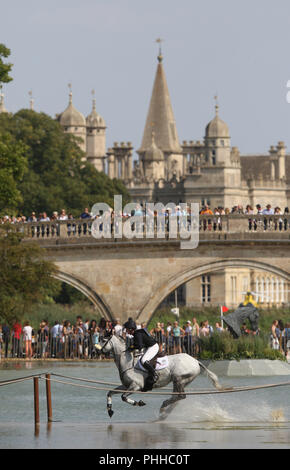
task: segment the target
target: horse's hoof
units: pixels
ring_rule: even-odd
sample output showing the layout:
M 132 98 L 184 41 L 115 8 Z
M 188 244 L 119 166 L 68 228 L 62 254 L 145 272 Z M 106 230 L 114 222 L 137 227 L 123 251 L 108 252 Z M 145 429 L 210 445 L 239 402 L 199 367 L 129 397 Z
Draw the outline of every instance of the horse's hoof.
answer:
M 144 406 L 147 404 L 145 403 L 144 403 L 141 399 L 138 403 L 138 406 Z
M 109 417 L 111 418 L 113 416 L 114 412 L 113 410 L 108 410 Z

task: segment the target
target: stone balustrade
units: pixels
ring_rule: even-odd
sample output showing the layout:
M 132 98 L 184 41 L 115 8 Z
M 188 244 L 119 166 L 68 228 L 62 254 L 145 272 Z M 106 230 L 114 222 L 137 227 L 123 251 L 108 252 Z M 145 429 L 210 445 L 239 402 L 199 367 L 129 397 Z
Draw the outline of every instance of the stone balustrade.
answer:
M 199 232 L 203 239 L 212 238 L 213 235 L 240 234 L 258 233 L 266 238 L 269 233 L 281 234 L 284 233 L 290 236 L 290 215 L 257 215 L 232 214 L 228 215 L 199 215 Z M 92 219 L 73 219 L 73 220 L 46 222 L 20 223 L 16 225 L 18 231 L 23 232 L 25 239 L 52 239 L 69 238 L 74 239 L 86 237 L 92 238 Z M 142 223 L 132 224 L 132 229 L 137 233 L 131 238 L 175 238 L 168 236 L 169 224 L 169 220 L 163 220 L 154 219 L 154 231 L 151 220 L 151 228 L 146 222 L 145 216 Z M 124 236 L 120 237 L 120 228 L 118 224 L 114 228 L 114 219 L 109 220 L 105 226 L 100 226 L 101 240 L 112 238 L 118 239 L 129 238 Z M 176 238 L 180 240 L 180 234 L 178 229 Z M 123 227 L 124 223 L 129 219 L 122 219 Z M 190 220 L 188 219 L 188 229 Z

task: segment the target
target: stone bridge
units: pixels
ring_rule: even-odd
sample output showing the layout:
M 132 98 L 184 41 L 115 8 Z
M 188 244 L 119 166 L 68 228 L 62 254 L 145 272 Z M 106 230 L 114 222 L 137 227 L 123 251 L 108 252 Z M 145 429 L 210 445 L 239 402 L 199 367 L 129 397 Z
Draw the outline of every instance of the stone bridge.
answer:
M 96 239 L 91 236 L 89 221 L 79 220 L 49 223 L 25 224 L 26 235 L 24 241 L 34 239 L 45 248 L 47 258 L 54 262 L 58 268 L 57 278 L 77 288 L 91 300 L 100 314 L 108 319 L 119 317 L 123 323 L 130 315 L 139 322 L 148 322 L 156 309 L 165 298 L 180 285 L 204 274 L 215 272 L 227 267 L 238 268 L 244 267 L 262 270 L 280 277 L 288 283 L 290 279 L 290 217 L 255 216 L 255 221 L 249 221 L 249 216 L 222 216 L 217 219 L 212 217 L 201 217 L 200 224 L 199 242 L 197 248 L 190 250 L 181 249 L 180 240 L 136 238 L 131 240 L 114 238 L 114 232 L 111 239 Z

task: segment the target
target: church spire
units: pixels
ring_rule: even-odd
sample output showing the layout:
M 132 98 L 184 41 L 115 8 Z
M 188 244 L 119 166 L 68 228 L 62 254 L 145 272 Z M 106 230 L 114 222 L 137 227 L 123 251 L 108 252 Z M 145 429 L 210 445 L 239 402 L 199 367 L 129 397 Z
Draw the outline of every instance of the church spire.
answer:
M 144 152 L 150 148 L 152 143 L 152 123 L 154 123 L 155 142 L 158 148 L 167 153 L 179 153 L 182 151 L 180 146 L 172 107 L 170 97 L 163 65 L 163 58 L 160 45 L 159 49 L 158 62 L 151 99 L 147 116 L 141 147 L 138 152 Z M 161 39 L 157 39 L 157 43 L 161 44 Z

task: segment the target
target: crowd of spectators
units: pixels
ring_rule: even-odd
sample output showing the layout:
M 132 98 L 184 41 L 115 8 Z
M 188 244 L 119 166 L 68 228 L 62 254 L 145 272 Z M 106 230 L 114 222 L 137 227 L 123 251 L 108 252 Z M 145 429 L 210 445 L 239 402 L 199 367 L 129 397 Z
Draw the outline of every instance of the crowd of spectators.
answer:
M 279 206 L 272 208 L 271 204 L 267 204 L 264 208 L 259 204 L 254 207 L 248 204 L 245 208 L 241 205 L 236 205 L 232 207 L 232 209 L 219 206 L 211 210 L 209 206 L 205 205 L 200 212 L 201 215 L 225 215 L 234 214 L 255 215 L 289 215 L 289 208 L 285 207 L 283 211 Z
M 29 359 L 36 358 L 40 358 L 45 359 L 49 358 L 80 359 L 91 359 L 99 357 L 99 351 L 97 347 L 101 338 L 105 335 L 107 331 L 114 329 L 118 332 L 119 319 L 114 322 L 108 322 L 103 318 L 97 323 L 95 319 L 89 320 L 84 320 L 79 315 L 73 325 L 68 319 L 62 322 L 56 321 L 50 326 L 47 320 L 43 320 L 40 324 L 38 328 L 33 328 L 27 320 L 22 327 L 21 322 L 16 321 L 11 328 L 6 324 L 0 325 L 0 357 L 25 358 Z
M 49 217 L 46 211 L 38 214 L 34 211 L 27 217 L 23 215 L 13 216 L 15 215 L 5 215 L 0 218 L 0 223 L 11 223 L 13 224 L 35 222 L 49 222 L 69 220 L 88 219 L 93 219 L 94 217 L 90 212 L 88 208 L 85 208 L 79 216 L 74 217 L 72 213 L 63 209 L 59 212 L 55 210 Z M 231 208 L 226 208 L 219 206 L 212 209 L 208 205 L 204 205 L 199 212 L 200 215 L 227 215 L 231 214 L 258 215 L 289 215 L 289 210 L 288 206 L 283 209 L 277 206 L 272 208 L 271 204 L 267 204 L 264 208 L 259 204 L 254 207 L 248 204 L 245 208 L 241 205 L 236 205 Z M 123 218 L 127 218 L 133 215 L 145 215 L 145 207 L 141 204 L 136 206 L 136 210 L 129 212 L 124 212 L 120 214 Z M 190 216 L 190 207 L 188 204 L 186 212 L 183 211 L 181 206 L 177 205 L 175 215 L 179 216 L 186 215 Z M 171 209 L 161 209 L 161 212 L 167 215 L 173 214 L 172 213 Z M 114 212 L 111 208 L 111 217 L 114 217 Z M 154 216 L 159 214 L 155 211 Z
M 0 357 L 25 358 L 29 359 L 36 358 L 94 359 L 100 357 L 98 346 L 102 338 L 109 332 L 113 331 L 114 334 L 126 336 L 129 344 L 131 335 L 128 335 L 118 319 L 112 322 L 108 321 L 103 318 L 97 323 L 95 319 L 83 321 L 82 317 L 78 316 L 73 324 L 68 320 L 61 322 L 56 321 L 51 325 L 44 319 L 35 330 L 27 320 L 23 325 L 17 321 L 13 324 L 12 328 L 5 324 L 0 325 Z M 184 352 L 194 355 L 198 355 L 198 337 L 203 336 L 209 336 L 214 330 L 207 320 L 199 325 L 195 317 L 192 321 L 188 320 L 185 325 L 179 326 L 178 321 L 167 323 L 166 328 L 163 323 L 157 322 L 156 326 L 149 331 L 158 341 L 160 351 L 165 351 L 169 354 L 174 354 Z M 224 331 L 220 324 L 215 324 L 216 331 Z M 147 327 L 145 322 L 136 327 L 141 328 Z
M 77 217 L 74 217 L 71 212 L 67 213 L 66 209 L 62 209 L 60 212 L 54 211 L 49 217 L 46 212 L 44 212 L 37 214 L 33 211 L 27 218 L 25 215 L 20 215 L 16 216 L 12 215 L 5 215 L 0 218 L 0 224 L 8 223 L 15 224 L 22 223 L 45 222 L 49 222 L 62 221 L 76 219 L 91 219 L 92 217 L 90 213 L 88 208 L 83 209 L 85 210 Z
M 0 325 L 0 358 L 22 358 L 31 359 L 35 358 L 44 359 L 96 359 L 107 357 L 100 353 L 99 345 L 103 337 L 110 333 L 123 336 L 130 343 L 131 338 L 121 324 L 119 318 L 111 322 L 103 318 L 98 322 L 94 320 L 84 320 L 79 315 L 73 325 L 69 320 L 61 322 L 56 321 L 50 326 L 46 319 L 41 322 L 38 328 L 33 328 L 27 320 L 22 327 L 20 322 L 16 321 L 11 328 L 6 324 Z M 164 323 L 159 322 L 149 331 L 159 344 L 159 351 L 168 354 L 175 354 L 184 352 L 197 357 L 200 351 L 200 338 L 208 337 L 215 333 L 222 333 L 228 329 L 217 321 L 213 327 L 207 319 L 199 323 L 194 316 L 192 320 L 189 320 L 181 325 L 178 321 Z M 290 349 L 290 323 L 283 324 L 282 320 L 274 320 L 271 329 L 270 342 L 273 349 L 279 350 L 287 356 Z M 259 331 L 251 331 L 245 323 L 241 326 L 241 334 L 247 336 L 259 335 Z M 136 328 L 147 328 L 146 323 L 142 323 Z

